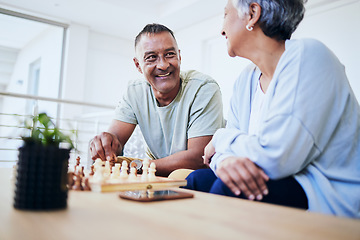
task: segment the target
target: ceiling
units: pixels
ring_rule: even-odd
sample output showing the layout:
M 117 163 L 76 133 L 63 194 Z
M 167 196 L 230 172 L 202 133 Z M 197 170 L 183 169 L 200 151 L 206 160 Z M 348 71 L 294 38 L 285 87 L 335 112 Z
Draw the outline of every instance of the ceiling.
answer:
M 124 39 L 133 40 L 136 35 L 146 24 L 155 22 L 164 24 L 175 32 L 179 31 L 195 24 L 216 16 L 222 15 L 226 0 L 0 0 L 0 8 L 11 10 L 67 24 L 74 23 L 87 26 L 93 31 L 120 37 Z M 0 45 L 19 49 L 27 43 L 35 36 L 46 29 L 48 25 L 36 22 L 26 21 L 17 18 L 6 16 L 0 13 L 0 29 L 2 33 L 0 39 Z M 306 5 L 307 9 L 313 10 L 334 3 L 347 2 L 352 0 L 308 0 Z M 21 37 L 15 34 L 22 33 Z M 14 31 L 15 27 L 18 31 Z
M 0 0 L 0 7 L 25 13 L 65 23 L 75 23 L 90 27 L 91 30 L 132 40 L 136 35 L 146 24 L 155 22 L 164 24 L 176 32 L 193 24 L 221 14 L 225 4 L 225 0 L 125 0 Z

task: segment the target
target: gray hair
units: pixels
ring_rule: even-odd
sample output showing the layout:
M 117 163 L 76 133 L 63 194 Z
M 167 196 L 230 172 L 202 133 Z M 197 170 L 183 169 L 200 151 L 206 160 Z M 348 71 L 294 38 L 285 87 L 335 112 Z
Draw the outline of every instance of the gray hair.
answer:
M 283 40 L 290 39 L 290 37 L 304 17 L 305 9 L 304 4 L 308 0 L 232 0 L 233 4 L 238 10 L 239 15 L 249 15 L 249 8 L 252 3 L 258 3 L 261 8 L 261 15 L 259 19 L 258 23 L 260 27 L 266 36 L 279 40 Z
M 142 35 L 147 34 L 155 34 L 165 32 L 169 32 L 176 42 L 176 40 L 173 31 L 171 30 L 167 27 L 163 25 L 155 23 L 151 24 L 148 24 L 143 28 L 141 32 L 139 32 L 135 39 L 135 49 L 139 42 Z

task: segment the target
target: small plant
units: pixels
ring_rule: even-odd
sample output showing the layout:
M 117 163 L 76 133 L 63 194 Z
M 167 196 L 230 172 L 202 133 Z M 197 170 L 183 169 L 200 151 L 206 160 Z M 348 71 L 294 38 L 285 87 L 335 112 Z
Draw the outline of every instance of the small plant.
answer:
M 60 147 L 60 143 L 65 143 L 69 144 L 70 149 L 74 148 L 74 145 L 70 137 L 70 136 L 63 134 L 60 130 L 53 122 L 49 116 L 45 113 L 41 113 L 36 116 L 33 116 L 29 121 L 25 121 L 25 128 L 31 131 L 29 136 L 22 136 L 23 141 L 30 144 L 34 143 L 46 145 L 51 145 L 55 146 Z

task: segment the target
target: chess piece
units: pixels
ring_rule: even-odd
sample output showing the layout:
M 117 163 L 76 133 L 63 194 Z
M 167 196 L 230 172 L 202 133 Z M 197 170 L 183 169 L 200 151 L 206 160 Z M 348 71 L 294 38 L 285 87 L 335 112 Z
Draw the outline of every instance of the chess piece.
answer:
M 94 166 L 94 170 L 96 173 L 96 169 L 102 167 L 103 161 L 99 158 L 97 158 L 94 163 L 93 166 Z
M 90 169 L 91 167 L 91 170 L 89 174 L 91 176 L 95 175 L 94 174 L 94 165 L 91 165 Z
M 137 180 L 136 171 L 137 171 L 135 167 L 131 167 L 130 169 L 130 173 L 128 179 L 130 182 L 133 182 Z
M 76 159 L 76 163 L 74 167 L 74 172 L 76 172 L 77 165 L 78 167 L 80 164 L 80 159 L 79 155 Z
M 147 181 L 148 179 L 148 171 L 149 163 L 149 159 L 145 158 L 143 161 L 142 172 L 141 180 L 143 181 Z
M 156 180 L 155 171 L 156 173 L 156 166 L 154 162 L 153 161 L 150 165 L 150 167 L 148 171 L 149 171 L 148 176 L 148 181 L 152 181 Z
M 104 173 L 104 177 L 107 178 L 109 178 L 111 173 L 111 168 L 110 163 L 109 161 L 105 161 Z
M 115 166 L 112 167 L 112 172 L 110 177 L 112 178 L 110 179 L 116 179 L 120 178 L 120 168 L 121 164 L 119 163 L 115 163 Z
M 98 183 L 102 183 L 105 182 L 105 179 L 103 175 L 104 169 L 104 167 L 102 165 L 102 160 L 98 158 L 93 165 L 94 166 L 94 170 L 93 181 Z
M 124 160 L 122 163 L 120 177 L 122 179 L 127 179 L 128 177 L 128 171 L 127 173 L 128 169 L 128 165 L 127 161 Z
M 91 188 L 89 183 L 89 179 L 88 178 L 84 178 L 84 183 L 83 190 L 86 191 L 91 191 Z
M 82 183 L 82 175 L 80 171 L 79 171 L 75 173 L 75 182 L 72 188 L 72 189 L 77 191 L 81 191 L 83 190 Z

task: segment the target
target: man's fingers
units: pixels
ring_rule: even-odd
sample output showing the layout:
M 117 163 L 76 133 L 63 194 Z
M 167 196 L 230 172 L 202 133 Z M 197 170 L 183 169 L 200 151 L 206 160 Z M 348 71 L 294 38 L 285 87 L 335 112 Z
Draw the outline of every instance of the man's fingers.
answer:
M 90 150 L 91 158 L 94 160 L 98 158 L 99 158 L 99 156 L 96 151 L 95 146 L 93 144 L 90 146 Z
M 100 138 L 96 138 L 95 136 L 93 143 L 92 141 L 94 151 L 96 152 L 96 155 L 104 161 L 106 160 L 102 142 Z

